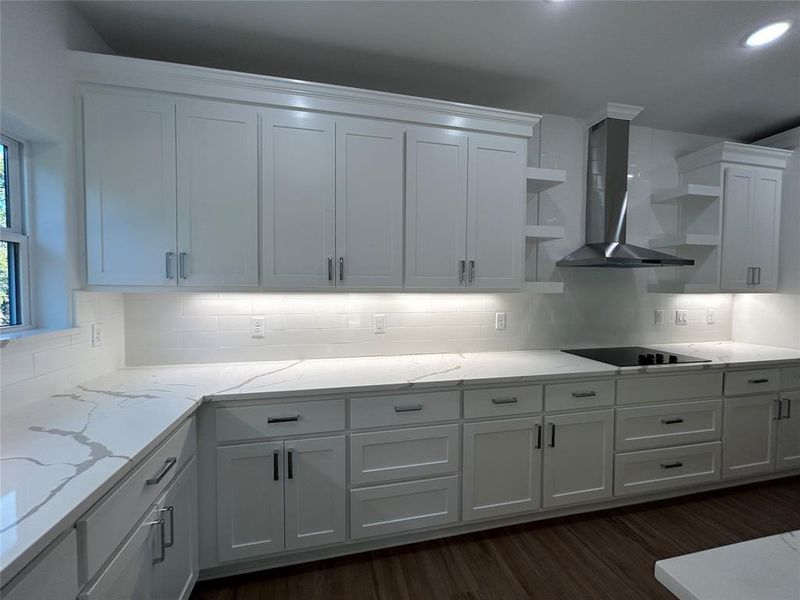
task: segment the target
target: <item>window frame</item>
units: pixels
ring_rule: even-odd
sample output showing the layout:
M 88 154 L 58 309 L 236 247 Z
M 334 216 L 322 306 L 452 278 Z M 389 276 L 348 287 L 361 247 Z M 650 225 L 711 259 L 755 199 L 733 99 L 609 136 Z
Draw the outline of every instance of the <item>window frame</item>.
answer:
M 26 144 L 21 140 L 0 132 L 0 140 L 7 149 L 6 179 L 7 191 L 6 207 L 9 227 L 0 222 L 0 242 L 10 242 L 17 245 L 18 251 L 16 266 L 18 271 L 16 281 L 12 284 L 16 289 L 18 319 L 19 323 L 15 325 L 0 326 L 0 335 L 32 328 L 30 292 L 30 238 L 27 234 L 27 215 L 25 163 L 25 152 Z

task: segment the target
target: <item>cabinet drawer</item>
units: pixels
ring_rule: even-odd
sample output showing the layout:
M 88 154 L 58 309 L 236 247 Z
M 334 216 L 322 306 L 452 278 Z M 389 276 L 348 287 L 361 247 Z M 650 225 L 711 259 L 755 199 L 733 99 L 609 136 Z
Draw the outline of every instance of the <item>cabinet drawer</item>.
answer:
M 459 479 L 456 474 L 448 477 L 370 487 L 351 491 L 351 538 L 355 539 L 411 531 L 418 529 L 457 523 L 458 517 Z
M 593 408 L 614 405 L 614 380 L 596 380 L 561 384 L 551 384 L 545 386 L 545 407 L 548 412 L 554 411 Z
M 800 389 L 800 365 L 795 367 L 787 367 L 782 369 L 781 374 L 781 387 L 785 390 Z
M 350 470 L 351 484 L 356 485 L 408 478 L 412 478 L 456 472 L 459 467 L 459 425 L 447 425 L 356 434 L 350 435 Z
M 418 394 L 408 394 L 355 398 L 350 400 L 350 411 L 351 429 L 391 426 L 399 426 L 419 423 L 456 420 L 460 417 L 459 402 L 459 393 L 455 391 Z
M 675 375 L 663 375 L 619 380 L 617 384 L 617 404 L 621 405 L 632 404 L 638 404 L 695 398 L 712 397 L 719 397 L 722 392 L 722 385 L 723 375 L 721 371 L 716 373 L 698 373 Z
M 700 484 L 720 479 L 721 441 L 709 443 L 619 454 L 615 458 L 615 496 L 622 496 L 632 494 L 653 492 L 668 489 Z
M 764 393 L 773 392 L 779 390 L 781 374 L 779 369 L 761 369 L 755 370 L 732 372 L 725 373 L 725 383 L 724 392 L 725 396 Z
M 345 406 L 344 399 L 303 402 L 298 402 L 230 407 L 224 406 L 216 409 L 217 442 L 232 442 L 256 439 L 344 430 L 345 426 Z
M 616 412 L 616 450 L 632 450 L 689 444 L 719 440 L 721 435 L 722 400 L 708 400 L 628 408 L 619 408 Z
M 71 529 L 52 543 L 8 583 L 4 581 L 0 596 L 5 600 L 59 600 L 76 598 L 79 590 L 78 577 L 77 538 L 75 529 Z
M 141 517 L 167 487 L 174 477 L 196 452 L 195 419 L 189 419 L 150 455 L 121 483 L 76 523 L 81 553 L 79 557 L 80 580 L 83 584 L 95 574 Z
M 541 384 L 533 386 L 527 386 L 470 390 L 464 392 L 464 418 L 480 418 L 542 412 L 542 400 L 543 392 Z

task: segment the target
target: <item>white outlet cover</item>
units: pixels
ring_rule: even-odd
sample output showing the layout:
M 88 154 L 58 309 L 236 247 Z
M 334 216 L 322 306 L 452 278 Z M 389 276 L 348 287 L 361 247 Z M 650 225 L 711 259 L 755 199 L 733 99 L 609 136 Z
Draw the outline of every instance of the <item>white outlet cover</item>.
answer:
M 654 324 L 658 326 L 664 324 L 664 310 L 662 309 L 656 309 L 654 312 Z
M 495 320 L 495 330 L 506 330 L 506 312 L 497 312 Z
M 707 324 L 714 324 L 715 322 L 715 310 L 711 308 L 707 308 L 706 319 Z
M 251 325 L 250 329 L 252 338 L 263 338 L 265 329 L 265 316 L 251 316 Z
M 92 324 L 92 347 L 98 347 L 103 345 L 103 340 L 104 338 L 103 333 L 102 322 L 96 322 Z
M 385 315 L 381 314 L 375 314 L 373 318 L 373 330 L 375 334 L 381 334 L 385 333 Z
M 687 315 L 688 311 L 686 310 L 675 310 L 675 324 L 679 326 L 684 326 L 688 323 L 687 319 Z

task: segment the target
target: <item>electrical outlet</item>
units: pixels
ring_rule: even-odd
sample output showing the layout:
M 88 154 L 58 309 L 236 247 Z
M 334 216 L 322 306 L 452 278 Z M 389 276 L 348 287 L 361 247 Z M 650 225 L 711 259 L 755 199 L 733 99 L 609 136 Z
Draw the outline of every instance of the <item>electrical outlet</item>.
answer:
M 385 315 L 381 314 L 375 314 L 373 317 L 373 332 L 376 334 L 381 334 L 385 333 Z
M 707 308 L 706 318 L 706 322 L 710 325 L 715 323 L 715 310 L 711 308 Z
M 92 336 L 91 343 L 92 347 L 98 347 L 103 345 L 104 338 L 102 324 L 101 322 L 96 322 L 92 324 Z
M 675 324 L 679 326 L 684 326 L 688 323 L 687 319 L 687 315 L 688 311 L 686 310 L 675 310 Z
M 663 325 L 664 323 L 664 310 L 660 309 L 656 309 L 654 312 L 654 324 L 658 326 Z
M 263 338 L 265 330 L 265 316 L 251 316 L 251 327 L 250 329 L 252 338 Z
M 506 330 L 506 312 L 497 312 L 495 316 L 495 330 Z

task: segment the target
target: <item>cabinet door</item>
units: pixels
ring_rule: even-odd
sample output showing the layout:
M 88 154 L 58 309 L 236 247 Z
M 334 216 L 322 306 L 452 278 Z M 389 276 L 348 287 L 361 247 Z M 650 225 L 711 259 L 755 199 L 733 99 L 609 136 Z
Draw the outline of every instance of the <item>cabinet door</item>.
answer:
M 724 402 L 723 417 L 723 478 L 746 476 L 770 471 L 774 469 L 774 450 L 775 432 L 778 414 L 778 406 L 777 397 L 770 395 L 726 398 Z
M 262 112 L 262 170 L 261 175 L 263 202 L 262 213 L 262 272 L 265 287 L 285 289 L 324 288 L 333 286 L 335 247 L 334 243 L 335 187 L 335 124 L 333 118 L 296 111 L 275 110 Z
M 143 96 L 118 96 L 89 92 L 83 97 L 87 265 L 87 276 L 89 285 L 113 285 L 174 286 L 176 282 L 175 262 L 176 242 L 175 104 L 172 100 Z
M 190 462 L 173 481 L 158 504 L 161 517 L 165 519 L 166 533 L 166 545 L 164 561 L 156 564 L 154 568 L 154 581 L 153 600 L 183 600 L 189 597 L 199 571 L 198 547 L 197 486 L 197 468 L 196 461 L 193 457 Z
M 757 268 L 756 283 L 753 289 L 760 292 L 777 291 L 778 285 L 778 265 L 780 230 L 782 173 L 778 170 L 772 169 L 758 169 L 754 183 L 754 192 L 751 205 L 752 241 L 752 265 Z
M 115 553 L 106 567 L 91 584 L 87 586 L 79 596 L 80 600 L 106 600 L 110 599 L 149 600 L 153 599 L 154 579 L 154 568 L 157 561 L 163 558 L 163 549 L 160 543 L 161 526 L 158 521 L 162 518 L 156 506 L 137 527 L 119 551 Z
M 542 430 L 540 417 L 464 424 L 464 461 L 462 503 L 464 521 L 530 511 L 539 507 L 541 491 Z
M 440 130 L 415 130 L 407 133 L 406 187 L 406 289 L 457 288 L 461 286 L 461 268 L 466 266 L 467 180 L 467 138 L 463 133 Z
M 613 432 L 614 410 L 605 410 L 582 413 L 546 416 L 544 429 L 543 504 L 546 508 L 611 497 L 612 492 L 613 446 Z
M 389 125 L 354 119 L 339 119 L 336 125 L 336 227 L 337 287 L 381 289 L 398 289 L 402 288 L 403 239 L 403 127 L 396 125 Z
M 287 549 L 297 549 L 345 541 L 346 536 L 345 457 L 345 436 L 285 441 L 286 455 L 285 480 L 285 524 Z
M 469 287 L 488 289 L 518 289 L 522 287 L 524 250 L 526 143 L 520 139 L 482 135 L 471 135 L 469 139 L 467 249 Z
M 178 224 L 179 284 L 186 286 L 217 286 L 258 287 L 258 169 L 257 112 L 249 107 L 217 102 L 185 100 L 178 103 Z
M 747 167 L 726 167 L 724 175 L 723 226 L 721 272 L 721 286 L 723 290 L 740 291 L 750 291 L 750 269 L 753 265 L 752 259 L 753 229 L 751 208 L 756 176 L 756 169 Z
M 782 394 L 783 406 L 783 418 L 778 423 L 777 468 L 782 469 L 792 469 L 800 467 L 800 391 Z
M 284 504 L 282 462 L 283 442 L 265 442 L 261 443 L 221 447 L 217 449 L 217 532 L 219 561 L 227 561 L 253 557 L 279 551 L 284 548 Z

